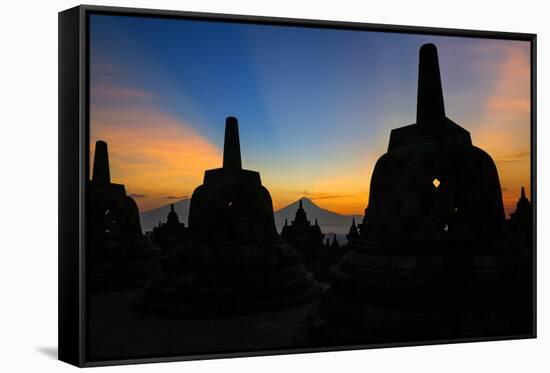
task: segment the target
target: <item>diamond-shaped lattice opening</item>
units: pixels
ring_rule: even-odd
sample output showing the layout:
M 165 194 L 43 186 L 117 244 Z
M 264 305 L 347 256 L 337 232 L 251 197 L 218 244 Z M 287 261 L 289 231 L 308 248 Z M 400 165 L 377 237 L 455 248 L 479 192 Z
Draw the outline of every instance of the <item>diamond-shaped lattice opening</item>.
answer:
M 434 188 L 438 188 L 440 186 L 441 182 L 436 178 L 434 178 L 432 182 L 432 184 L 436 187 Z

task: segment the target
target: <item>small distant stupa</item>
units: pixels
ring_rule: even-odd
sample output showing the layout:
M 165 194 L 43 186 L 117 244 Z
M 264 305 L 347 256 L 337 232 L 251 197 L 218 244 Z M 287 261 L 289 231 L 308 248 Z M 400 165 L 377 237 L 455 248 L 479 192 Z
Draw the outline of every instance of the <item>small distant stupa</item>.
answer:
M 323 241 L 324 235 L 316 218 L 315 223 L 311 224 L 304 209 L 302 199 L 300 199 L 298 208 L 296 211 L 294 219 L 289 226 L 287 219 L 281 231 L 281 237 L 296 250 L 301 254 L 305 265 L 314 275 L 318 280 L 322 280 L 325 276 L 331 265 L 335 264 L 336 260 L 325 247 Z
M 352 224 L 350 227 L 349 232 L 346 237 L 348 241 L 348 245 L 346 245 L 350 248 L 352 248 L 358 240 L 360 235 L 359 234 L 359 230 L 356 224 L 355 219 L 354 217 L 352 220 Z
M 150 235 L 150 238 L 153 243 L 160 248 L 162 253 L 164 254 L 168 253 L 170 249 L 177 245 L 184 244 L 189 235 L 188 230 L 183 222 L 180 222 L 179 217 L 174 208 L 174 204 L 170 204 L 170 213 L 168 214 L 166 223 L 159 222 L 159 226 L 154 227 Z
M 315 220 L 315 224 L 311 224 L 303 207 L 302 199 L 300 199 L 298 208 L 295 215 L 295 218 L 289 226 L 285 218 L 285 224 L 282 229 L 281 235 L 283 239 L 305 256 L 313 255 L 323 243 L 323 235 L 316 219 Z
M 86 249 L 89 264 L 88 271 L 88 284 L 92 290 L 107 290 L 142 286 L 158 266 L 155 252 L 149 248 L 143 236 L 140 224 L 138 208 L 134 200 L 126 194 L 124 185 L 112 183 L 110 177 L 110 172 L 107 143 L 103 141 L 96 141 L 92 178 L 88 183 L 88 221 L 88 239 Z
M 164 260 L 161 272 L 153 278 L 140 304 L 150 311 L 179 315 L 192 314 L 207 314 L 222 315 L 286 307 L 307 301 L 318 294 L 319 288 L 312 275 L 301 262 L 299 254 L 281 239 L 275 227 L 271 197 L 268 191 L 261 183 L 259 172 L 242 169 L 237 118 L 230 117 L 226 119 L 223 167 L 205 171 L 203 184 L 196 188 L 192 195 L 189 214 L 189 243 L 183 246 L 176 246 Z
M 470 133 L 446 117 L 445 112 L 436 45 L 426 44 L 420 48 L 419 63 L 417 117 L 414 124 L 392 130 L 388 150 L 376 163 L 371 180 L 369 202 L 358 239 L 353 248 L 330 272 L 331 288 L 320 301 L 320 316 L 323 321 L 318 329 L 319 337 L 332 343 L 361 343 L 516 334 L 520 332 L 530 333 L 532 326 L 532 288 L 529 263 L 530 257 L 516 250 L 504 238 L 505 222 L 500 183 L 495 163 L 487 153 L 471 144 Z
M 339 249 L 340 248 L 340 244 L 338 240 L 337 239 L 336 234 L 333 234 L 333 239 L 331 243 L 331 248 L 335 249 Z
M 525 189 L 522 185 L 521 189 L 520 196 L 516 205 L 516 210 L 510 214 L 510 218 L 507 223 L 510 233 L 515 241 L 521 244 L 525 249 L 532 250 L 533 234 L 533 211 L 532 204 L 526 196 Z

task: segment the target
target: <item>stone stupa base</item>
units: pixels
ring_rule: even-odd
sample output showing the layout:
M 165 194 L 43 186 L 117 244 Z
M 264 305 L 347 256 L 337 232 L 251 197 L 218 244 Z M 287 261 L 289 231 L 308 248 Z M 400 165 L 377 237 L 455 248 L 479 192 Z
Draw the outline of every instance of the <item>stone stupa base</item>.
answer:
M 160 264 L 159 251 L 149 248 L 145 243 L 139 243 L 135 245 L 131 244 L 122 246 L 114 244 L 100 252 L 107 253 L 100 258 L 91 258 L 87 271 L 87 285 L 89 290 L 94 291 L 107 291 L 138 288 L 144 286 L 160 268 Z
M 299 254 L 293 251 L 286 243 L 243 246 L 180 246 L 175 248 L 164 261 L 160 272 L 156 274 L 146 288 L 144 296 L 136 300 L 136 306 L 143 311 L 150 313 L 175 316 L 221 316 L 259 312 L 294 306 L 307 302 L 318 296 L 320 291 L 319 285 L 301 262 Z
M 145 258 L 126 262 L 105 262 L 95 263 L 90 265 L 88 281 L 90 290 L 95 291 L 106 291 L 126 289 L 131 289 L 143 287 L 160 267 L 160 263 L 158 258 Z
M 329 276 L 330 288 L 323 294 L 318 310 L 312 312 L 313 328 L 316 338 L 320 344 L 357 344 L 435 340 L 482 337 L 487 338 L 530 334 L 533 330 L 532 290 L 530 256 L 523 252 L 508 251 L 501 247 L 482 255 L 475 254 L 476 248 L 445 247 L 407 248 L 409 249 L 367 247 L 364 243 L 343 258 L 342 262 L 332 268 Z M 409 250 L 417 255 L 406 254 Z

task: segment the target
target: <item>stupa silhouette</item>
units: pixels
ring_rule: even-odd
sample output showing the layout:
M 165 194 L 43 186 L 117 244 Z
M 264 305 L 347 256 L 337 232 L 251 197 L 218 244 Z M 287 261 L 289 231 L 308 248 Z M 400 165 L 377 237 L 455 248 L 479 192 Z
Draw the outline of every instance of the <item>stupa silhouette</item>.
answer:
M 346 237 L 348 241 L 347 248 L 352 248 L 359 238 L 359 229 L 357 225 L 356 226 L 355 218 L 353 218 L 352 221 L 349 231 Z
M 521 189 L 520 196 L 516 204 L 516 210 L 511 214 L 507 224 L 510 234 L 513 240 L 528 250 L 533 250 L 533 208 L 531 203 L 526 196 L 525 189 L 522 185 Z
M 92 178 L 88 184 L 88 209 L 87 220 L 88 230 L 86 252 L 89 264 L 87 270 L 88 287 L 92 290 L 105 290 L 143 286 L 149 279 L 152 273 L 159 265 L 156 252 L 149 248 L 143 236 L 140 224 L 138 208 L 134 200 L 126 194 L 124 185 L 111 183 L 107 143 L 103 141 L 96 141 Z
M 359 343 L 500 335 L 532 332 L 531 301 L 532 290 L 528 256 L 514 250 L 504 239 L 505 220 L 499 178 L 494 162 L 486 152 L 472 145 L 470 133 L 446 117 L 445 113 L 436 45 L 426 44 L 420 48 L 417 114 L 417 123 L 392 130 L 388 150 L 376 163 L 371 181 L 369 202 L 359 239 L 349 253 L 331 270 L 330 279 L 331 288 L 324 296 L 320 304 L 321 327 L 317 328 L 318 336 L 326 343 Z
M 307 213 L 303 207 L 302 199 L 300 199 L 298 208 L 296 211 L 294 220 L 289 225 L 286 219 L 281 232 L 281 237 L 296 250 L 300 253 L 306 266 L 318 280 L 324 279 L 329 268 L 339 259 L 337 253 L 333 250 L 328 250 L 323 243 L 324 234 L 322 232 L 317 219 L 311 224 L 307 217 Z
M 170 212 L 168 213 L 166 223 L 159 222 L 158 226 L 154 227 L 152 231 L 149 233 L 149 237 L 153 244 L 160 248 L 161 252 L 163 255 L 168 253 L 170 249 L 179 244 L 183 244 L 187 238 L 188 234 L 188 230 L 184 223 L 179 221 L 179 217 L 174 208 L 174 204 L 170 204 Z
M 319 293 L 317 283 L 301 262 L 299 254 L 281 239 L 275 227 L 271 196 L 267 189 L 262 185 L 259 172 L 242 169 L 237 118 L 230 117 L 226 120 L 223 167 L 205 171 L 203 184 L 196 188 L 192 195 L 189 214 L 189 224 L 190 242 L 186 245 L 175 247 L 163 262 L 162 271 L 156 275 L 146 289 L 145 296 L 139 303 L 149 311 L 179 315 L 193 314 L 206 315 L 223 315 L 256 311 L 288 306 L 306 301 Z

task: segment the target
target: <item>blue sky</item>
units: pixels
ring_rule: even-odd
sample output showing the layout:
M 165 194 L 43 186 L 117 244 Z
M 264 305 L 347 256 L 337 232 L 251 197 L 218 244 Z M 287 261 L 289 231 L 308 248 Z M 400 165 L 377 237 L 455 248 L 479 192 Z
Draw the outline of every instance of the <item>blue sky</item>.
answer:
M 155 190 L 143 177 L 135 181 L 136 171 L 145 172 L 145 162 L 151 167 L 170 166 L 151 155 L 137 154 L 138 161 L 122 154 L 123 145 L 118 146 L 116 136 L 108 139 L 110 130 L 138 132 L 147 127 L 180 126 L 182 138 L 188 132 L 205 143 L 185 159 L 205 157 L 204 165 L 215 164 L 223 143 L 224 118 L 231 115 L 239 119 L 244 168 L 259 170 L 278 207 L 305 195 L 322 200 L 326 207 L 345 213 L 360 213 L 366 206 L 370 176 L 375 160 L 386 151 L 390 129 L 413 123 L 415 119 L 418 51 L 422 44 L 433 41 L 438 47 L 447 115 L 472 133 L 473 141 L 496 158 L 500 173 L 511 173 L 505 187 L 512 189 L 528 182 L 528 174 L 523 171 L 526 159 L 509 161 L 529 149 L 529 117 L 525 110 L 525 100 L 529 101 L 529 86 L 524 71 L 529 62 L 529 44 L 524 42 L 357 31 L 122 16 L 92 15 L 90 21 L 92 141 L 101 137 L 110 144 L 114 172 L 133 194 L 146 196 L 137 201 L 141 208 L 146 209 L 163 203 L 163 195 L 187 196 L 201 182 L 203 169 L 183 170 L 166 170 L 172 179 L 163 176 L 164 186 Z M 126 163 L 143 163 L 130 174 Z M 512 167 L 499 165 L 499 157 L 516 164 Z M 492 135 L 496 130 L 507 135 L 495 142 Z M 120 117 L 137 111 L 135 120 Z

